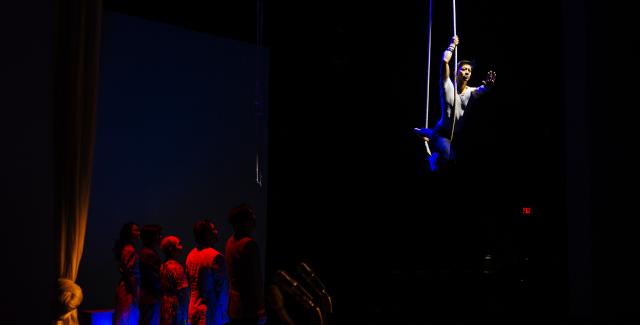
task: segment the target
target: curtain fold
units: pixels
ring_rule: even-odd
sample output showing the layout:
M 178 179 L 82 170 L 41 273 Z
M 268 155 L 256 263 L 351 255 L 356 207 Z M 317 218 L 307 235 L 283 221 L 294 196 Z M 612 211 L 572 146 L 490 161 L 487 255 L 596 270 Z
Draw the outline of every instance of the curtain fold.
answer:
M 55 196 L 56 241 L 58 274 L 53 322 L 59 324 L 78 324 L 77 309 L 82 301 L 82 290 L 75 282 L 83 252 L 89 205 L 89 196 L 90 192 L 97 103 L 102 5 L 102 0 L 55 0 L 54 32 L 54 96 Z

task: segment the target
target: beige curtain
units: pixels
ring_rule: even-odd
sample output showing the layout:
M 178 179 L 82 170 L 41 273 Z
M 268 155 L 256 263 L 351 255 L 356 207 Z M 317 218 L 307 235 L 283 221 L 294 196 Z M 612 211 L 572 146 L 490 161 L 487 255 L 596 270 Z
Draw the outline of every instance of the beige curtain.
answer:
M 57 291 L 53 322 L 57 324 L 78 324 L 77 309 L 82 301 L 82 289 L 75 283 L 83 251 L 90 195 L 93 151 L 95 139 L 95 120 L 97 101 L 98 77 L 102 0 L 56 0 L 55 5 L 54 48 L 54 107 L 55 125 L 54 130 L 55 152 L 55 202 L 58 267 Z

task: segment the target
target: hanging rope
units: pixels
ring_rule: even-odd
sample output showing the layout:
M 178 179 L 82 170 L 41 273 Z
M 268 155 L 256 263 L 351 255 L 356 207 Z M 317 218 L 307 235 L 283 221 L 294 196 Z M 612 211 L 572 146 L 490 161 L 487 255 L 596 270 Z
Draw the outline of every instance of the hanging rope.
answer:
M 429 0 L 429 11 L 428 34 L 428 47 L 427 52 L 428 50 L 427 67 L 427 78 L 426 76 L 427 83 L 426 88 L 427 86 L 426 101 L 426 107 L 425 128 L 429 128 L 429 104 L 430 100 L 429 98 L 430 90 L 429 92 L 430 86 L 430 74 L 431 68 L 430 70 L 431 54 L 431 44 L 432 36 L 431 38 L 432 24 L 432 17 L 433 9 L 432 0 Z M 431 153 L 428 142 L 426 140 L 424 143 L 428 154 L 431 155 Z
M 427 81 L 426 85 L 427 89 L 426 96 L 426 104 L 425 129 L 428 129 L 429 125 L 429 107 L 430 97 L 429 99 L 430 91 L 431 51 L 432 19 L 433 7 L 432 0 L 429 0 L 429 11 L 428 34 L 428 46 L 427 53 L 428 51 L 427 68 Z M 453 111 L 453 115 L 450 142 L 452 142 L 455 128 L 456 114 L 457 76 L 458 65 L 457 46 L 455 46 L 454 51 L 454 88 Z M 456 5 L 455 0 L 452 0 L 453 10 L 453 32 L 454 36 L 457 35 L 457 28 Z M 425 147 L 430 157 L 432 155 L 427 141 L 425 141 Z
M 429 11 L 428 34 L 428 43 L 427 74 L 427 83 L 426 88 L 427 86 L 426 101 L 426 109 L 425 128 L 429 127 L 429 105 L 430 99 L 429 101 L 430 87 L 430 73 L 431 51 L 431 44 L 432 36 L 431 38 L 432 24 L 432 13 L 433 9 L 432 4 L 432 0 L 429 0 Z
M 454 92 L 453 111 L 452 126 L 451 130 L 450 145 L 453 140 L 453 137 L 455 128 L 456 116 L 456 106 L 457 84 L 457 73 L 458 67 L 457 50 L 457 46 L 455 46 L 454 51 Z M 455 0 L 453 0 L 453 32 L 455 37 L 457 35 L 457 31 L 456 26 L 457 26 L 456 17 L 456 4 Z
M 262 0 L 257 0 L 256 3 L 256 80 L 255 96 L 256 114 L 256 182 L 259 187 L 262 187 L 261 155 L 261 144 L 265 134 L 262 131 L 264 112 L 264 102 L 262 84 L 262 41 L 263 19 L 263 5 Z
M 429 12 L 428 35 L 428 44 L 427 75 L 426 79 L 427 79 L 426 107 L 425 128 L 429 128 L 429 116 L 430 74 L 431 51 L 432 19 L 433 7 L 432 0 L 429 0 Z M 453 114 L 451 133 L 450 140 L 452 143 L 455 128 L 456 114 L 457 77 L 458 63 L 457 54 L 457 45 L 454 49 L 454 91 Z M 453 10 L 453 32 L 454 36 L 457 35 L 457 28 L 456 5 L 455 0 L 452 0 Z M 425 141 L 425 146 L 429 155 L 432 155 L 427 141 Z

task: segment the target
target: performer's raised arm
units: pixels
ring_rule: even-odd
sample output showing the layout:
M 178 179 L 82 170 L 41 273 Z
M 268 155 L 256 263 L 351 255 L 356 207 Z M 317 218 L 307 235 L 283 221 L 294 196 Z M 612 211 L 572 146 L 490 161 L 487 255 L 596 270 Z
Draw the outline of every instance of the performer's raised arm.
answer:
M 450 44 L 444 52 L 442 57 L 441 66 L 441 81 L 446 82 L 450 77 L 450 70 L 449 63 L 453 55 L 455 48 L 459 42 L 458 36 L 456 34 L 452 39 Z

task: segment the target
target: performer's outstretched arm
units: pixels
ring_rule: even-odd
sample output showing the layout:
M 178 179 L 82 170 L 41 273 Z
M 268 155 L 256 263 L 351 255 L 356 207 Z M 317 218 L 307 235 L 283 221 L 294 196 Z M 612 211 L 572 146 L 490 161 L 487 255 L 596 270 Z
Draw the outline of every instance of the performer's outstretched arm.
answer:
M 495 84 L 496 77 L 496 73 L 493 71 L 489 71 L 486 76 L 484 80 L 482 81 L 482 85 L 476 89 L 477 90 L 473 93 L 476 97 L 482 95 L 492 88 Z

